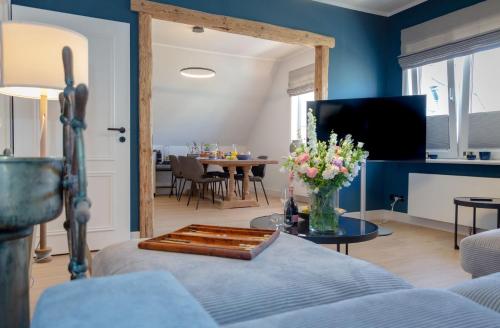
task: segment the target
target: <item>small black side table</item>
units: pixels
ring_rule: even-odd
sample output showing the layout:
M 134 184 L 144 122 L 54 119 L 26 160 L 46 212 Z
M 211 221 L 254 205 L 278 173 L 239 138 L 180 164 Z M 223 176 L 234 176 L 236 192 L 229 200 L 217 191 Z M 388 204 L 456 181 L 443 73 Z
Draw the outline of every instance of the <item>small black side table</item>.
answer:
M 358 243 L 374 239 L 378 236 L 378 226 L 371 222 L 363 220 L 341 216 L 339 220 L 339 229 L 335 232 L 324 234 L 319 234 L 309 230 L 308 224 L 307 220 L 300 218 L 297 226 L 282 229 L 283 232 L 297 236 L 318 244 L 337 244 L 337 251 L 340 252 L 340 245 L 345 243 L 345 254 L 348 255 L 348 245 L 351 243 Z M 276 229 L 276 225 L 271 221 L 271 215 L 254 218 L 250 223 L 250 227 L 260 229 Z M 283 214 L 274 214 L 276 215 L 283 216 Z
M 455 216 L 454 237 L 455 249 L 459 249 L 458 242 L 458 206 L 473 207 L 473 234 L 476 234 L 476 208 L 493 209 L 497 209 L 497 228 L 500 228 L 500 198 L 480 197 L 454 197 L 455 211 Z

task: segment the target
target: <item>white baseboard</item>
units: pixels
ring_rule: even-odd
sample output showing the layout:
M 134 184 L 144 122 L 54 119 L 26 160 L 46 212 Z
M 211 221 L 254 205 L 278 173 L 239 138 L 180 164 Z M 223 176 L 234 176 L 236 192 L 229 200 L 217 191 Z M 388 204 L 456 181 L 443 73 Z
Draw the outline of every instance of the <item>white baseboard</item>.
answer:
M 130 237 L 132 240 L 135 239 L 140 239 L 140 232 L 138 231 L 134 231 L 130 232 Z
M 376 223 L 380 222 L 393 221 L 439 230 L 454 233 L 454 224 L 445 222 L 422 218 L 412 216 L 405 213 L 398 212 L 394 212 L 387 210 L 381 209 L 383 210 L 374 210 L 366 212 L 366 219 L 372 221 Z M 470 235 L 470 227 L 461 225 L 458 225 L 458 234 L 465 236 Z M 361 212 L 351 212 L 344 214 L 350 217 L 359 218 Z M 478 229 L 478 231 L 482 231 L 482 229 Z

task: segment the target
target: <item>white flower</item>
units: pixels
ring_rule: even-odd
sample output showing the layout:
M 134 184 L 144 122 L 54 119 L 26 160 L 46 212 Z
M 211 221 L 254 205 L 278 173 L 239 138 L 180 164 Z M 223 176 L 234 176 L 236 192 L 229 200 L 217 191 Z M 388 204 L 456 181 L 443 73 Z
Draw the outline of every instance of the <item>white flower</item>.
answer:
M 346 181 L 343 185 L 343 187 L 348 187 L 352 184 L 351 183 Z
M 357 145 L 358 148 L 363 148 L 364 144 L 363 142 L 358 142 Z
M 311 109 L 308 110 L 307 121 L 308 124 L 307 129 L 308 145 L 310 149 L 312 154 L 315 154 L 317 151 L 317 144 L 316 123 L 316 119 Z
M 297 172 L 304 174 L 307 172 L 308 166 L 307 164 L 303 164 L 297 167 Z
M 359 172 L 360 168 L 360 167 L 359 165 L 355 165 L 352 173 L 353 176 L 357 176 Z
M 322 177 L 325 179 L 330 180 L 334 178 L 338 171 L 338 167 L 330 165 L 327 165 L 325 169 L 322 174 Z
M 313 193 L 317 194 L 319 192 L 319 188 L 315 188 L 313 191 Z

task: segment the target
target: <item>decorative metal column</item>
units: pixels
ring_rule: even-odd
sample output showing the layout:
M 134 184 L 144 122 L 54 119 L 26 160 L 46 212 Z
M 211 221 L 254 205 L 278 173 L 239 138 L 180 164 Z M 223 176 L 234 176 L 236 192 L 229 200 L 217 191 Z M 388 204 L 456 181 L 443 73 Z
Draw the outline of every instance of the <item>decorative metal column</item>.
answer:
M 30 323 L 29 298 L 29 265 L 31 260 L 31 249 L 28 237 L 32 234 L 33 226 L 53 220 L 59 216 L 63 207 L 63 197 L 66 210 L 66 219 L 64 225 L 68 233 L 68 241 L 70 257 L 69 271 L 72 279 L 85 278 L 87 269 L 86 252 L 86 225 L 90 217 L 90 204 L 86 191 L 87 186 L 83 132 L 85 128 L 85 108 L 88 96 L 87 87 L 83 84 L 73 87 L 72 54 L 70 48 L 64 47 L 63 54 L 66 88 L 60 96 L 61 110 L 61 120 L 63 124 L 64 159 L 50 158 L 17 158 L 9 156 L 0 156 L 0 321 L 0 328 L 28 328 Z

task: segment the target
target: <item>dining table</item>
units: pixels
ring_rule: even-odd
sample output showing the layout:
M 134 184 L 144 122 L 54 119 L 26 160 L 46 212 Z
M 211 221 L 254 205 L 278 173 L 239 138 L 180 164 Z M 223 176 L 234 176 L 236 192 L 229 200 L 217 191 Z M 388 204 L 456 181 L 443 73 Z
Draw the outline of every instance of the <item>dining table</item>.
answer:
M 239 160 L 223 159 L 198 158 L 199 162 L 207 169 L 208 165 L 216 165 L 227 169 L 229 174 L 229 178 L 227 194 L 224 198 L 217 202 L 217 207 L 224 209 L 231 208 L 254 207 L 259 206 L 258 202 L 252 197 L 249 191 L 249 175 L 252 167 L 264 164 L 268 165 L 271 164 L 278 164 L 278 160 L 258 159 Z M 239 198 L 235 193 L 235 178 L 237 167 L 242 169 L 243 173 L 242 194 Z

